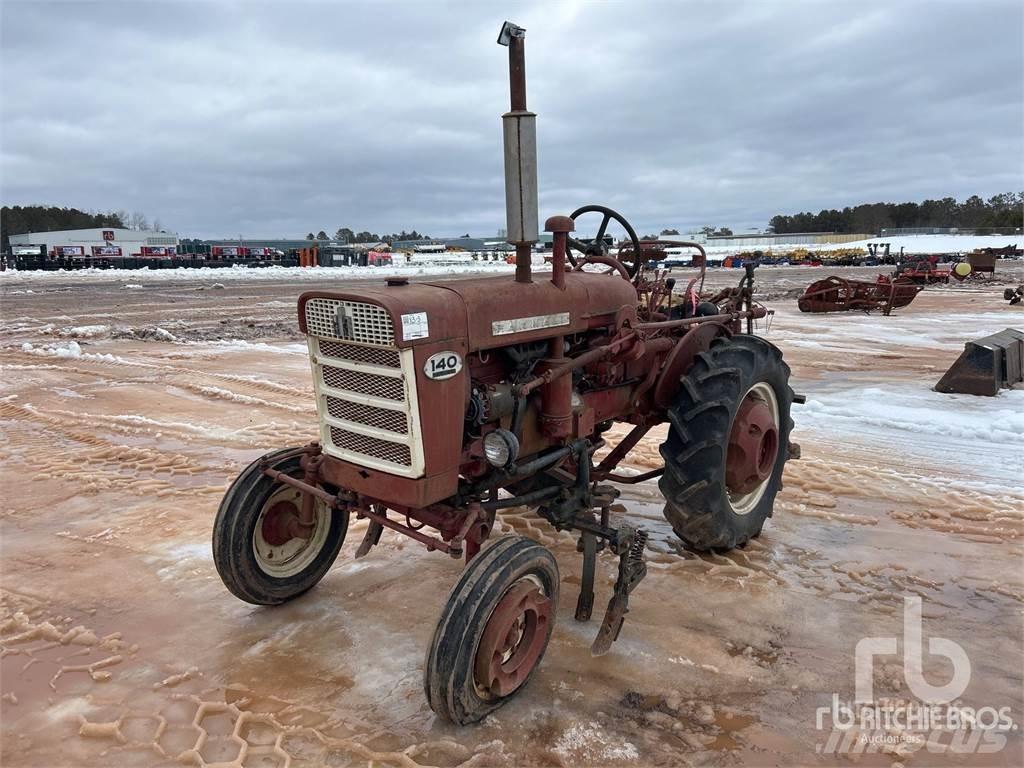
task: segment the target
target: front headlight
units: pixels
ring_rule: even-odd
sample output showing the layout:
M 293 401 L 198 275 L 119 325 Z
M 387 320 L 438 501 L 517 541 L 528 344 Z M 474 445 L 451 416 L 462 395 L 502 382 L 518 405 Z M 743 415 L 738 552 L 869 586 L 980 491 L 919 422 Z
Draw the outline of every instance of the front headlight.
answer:
M 483 439 L 484 452 L 486 460 L 493 466 L 500 468 L 506 468 L 513 464 L 518 456 L 519 446 L 518 440 L 512 432 L 502 429 L 497 429 L 487 434 Z

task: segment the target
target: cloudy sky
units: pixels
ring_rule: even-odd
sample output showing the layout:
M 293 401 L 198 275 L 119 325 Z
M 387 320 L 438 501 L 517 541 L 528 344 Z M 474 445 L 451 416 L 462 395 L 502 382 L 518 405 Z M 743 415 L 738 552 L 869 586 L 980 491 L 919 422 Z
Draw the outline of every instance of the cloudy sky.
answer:
M 867 2 L 582 2 L 552 3 L 332 2 L 35 2 L 4 0 L 0 5 L 0 192 L 4 204 L 48 203 L 100 210 L 142 211 L 181 236 L 297 236 L 344 226 L 381 232 L 415 228 L 433 235 L 486 234 L 504 226 L 500 114 L 508 108 L 507 55 L 494 41 L 505 17 L 527 28 L 528 106 L 538 113 L 541 219 L 595 201 L 619 209 L 643 232 L 669 227 L 763 227 L 772 214 L 877 201 L 992 194 L 1024 188 L 1024 8 L 1022 2 Z

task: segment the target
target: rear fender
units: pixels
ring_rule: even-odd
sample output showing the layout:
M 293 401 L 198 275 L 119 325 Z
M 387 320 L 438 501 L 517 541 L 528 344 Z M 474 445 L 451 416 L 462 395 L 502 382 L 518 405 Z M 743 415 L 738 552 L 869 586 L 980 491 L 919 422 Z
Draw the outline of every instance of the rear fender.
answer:
M 653 399 L 655 407 L 659 409 L 666 409 L 672 404 L 681 385 L 681 380 L 689 370 L 698 354 L 709 349 L 712 341 L 720 336 L 727 337 L 733 335 L 726 325 L 715 322 L 696 325 L 684 335 L 669 354 L 654 388 Z

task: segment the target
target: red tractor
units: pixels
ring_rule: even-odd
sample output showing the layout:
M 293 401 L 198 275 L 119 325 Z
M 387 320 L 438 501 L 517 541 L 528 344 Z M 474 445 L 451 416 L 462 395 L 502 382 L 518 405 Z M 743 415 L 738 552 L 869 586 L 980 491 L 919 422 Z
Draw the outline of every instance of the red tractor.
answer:
M 703 297 L 696 278 L 680 293 L 665 273 L 644 267 L 656 250 L 640 241 L 626 219 L 608 208 L 592 206 L 546 220 L 554 241 L 550 280 L 531 275 L 531 248 L 538 238 L 535 118 L 525 104 L 524 30 L 506 22 L 498 42 L 509 47 L 512 109 L 504 115 L 508 239 L 517 249 L 515 276 L 415 282 L 393 277 L 378 287 L 307 291 L 298 300 L 299 325 L 308 338 L 320 427 L 320 442 L 272 452 L 255 461 L 234 480 L 221 503 L 213 532 L 213 560 L 227 588 L 242 600 L 261 605 L 281 604 L 311 589 L 333 565 L 353 516 L 370 521 L 355 557 L 366 556 L 387 528 L 468 563 L 442 609 L 424 665 L 428 705 L 440 716 L 461 725 L 478 721 L 522 688 L 540 663 L 553 629 L 561 581 L 555 557 L 543 545 L 522 536 L 503 536 L 485 546 L 500 509 L 529 506 L 557 529 L 578 532 L 583 575 L 574 618 L 585 622 L 592 614 L 596 555 L 604 549 L 618 557 L 618 579 L 591 650 L 605 654 L 621 630 L 630 594 L 645 575 L 645 531 L 609 513 L 619 485 L 659 478 L 667 518 L 683 543 L 696 550 L 726 551 L 758 536 L 772 511 L 785 463 L 796 450 L 789 442 L 794 395 L 780 350 L 752 333 L 754 320 L 768 311 L 753 301 L 753 266 L 748 267 L 737 286 Z M 615 473 L 618 465 L 652 428 L 667 421 L 670 429 L 661 450 L 665 466 L 639 475 Z M 601 214 L 597 235 L 586 246 L 570 237 L 579 215 Z M 618 421 L 633 427 L 613 448 L 602 436 Z M 613 220 L 627 233 L 612 256 L 605 236 Z M 698 244 L 696 248 L 701 282 L 706 258 Z

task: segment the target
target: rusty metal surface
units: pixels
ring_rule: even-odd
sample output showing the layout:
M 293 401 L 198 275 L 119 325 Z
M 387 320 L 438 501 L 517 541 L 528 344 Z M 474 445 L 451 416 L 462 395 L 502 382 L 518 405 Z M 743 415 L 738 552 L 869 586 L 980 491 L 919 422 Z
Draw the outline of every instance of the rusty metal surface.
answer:
M 475 351 L 546 339 L 554 335 L 565 335 L 584 332 L 595 325 L 605 325 L 623 305 L 635 306 L 637 299 L 635 288 L 625 281 L 601 275 L 578 272 L 566 272 L 564 290 L 545 280 L 529 284 L 517 283 L 501 277 L 485 277 L 446 282 L 428 282 L 420 284 L 445 289 L 448 303 L 453 304 L 453 294 L 461 299 L 467 316 L 469 351 Z M 511 323 L 524 330 L 504 332 L 509 326 L 498 326 L 499 333 L 495 333 L 495 323 Z M 530 331 L 529 325 L 551 324 Z
M 494 609 L 482 635 L 474 663 L 474 678 L 478 687 L 496 697 L 508 696 L 523 684 L 541 657 L 545 647 L 548 625 L 552 618 L 552 602 L 534 581 L 524 578 L 513 585 Z
M 966 262 L 972 267 L 972 272 L 994 273 L 997 259 L 997 253 L 990 251 L 975 251 L 966 255 Z
M 891 279 L 882 275 L 874 282 L 847 279 L 833 276 L 809 284 L 798 301 L 798 308 L 804 313 L 821 313 L 857 310 L 864 311 L 882 310 L 887 316 L 893 309 L 905 307 L 910 304 L 922 288 L 908 279 L 901 278 Z
M 655 385 L 653 400 L 655 407 L 664 409 L 671 405 L 681 384 L 682 377 L 692 364 L 696 355 L 709 349 L 712 341 L 719 336 L 728 335 L 728 331 L 720 324 L 707 323 L 695 327 L 677 343 L 668 357 Z
M 273 546 L 280 546 L 301 535 L 302 538 L 310 538 L 307 532 L 304 536 L 298 527 L 299 511 L 297 506 L 289 501 L 280 501 L 273 505 L 264 515 L 261 525 L 261 535 L 266 542 Z
M 734 494 L 747 494 L 754 490 L 771 474 L 779 449 L 778 431 L 771 409 L 763 400 L 747 396 L 741 404 L 735 416 L 728 444 L 725 475 L 727 488 Z
M 301 294 L 298 300 L 298 320 L 300 331 L 308 334 L 306 307 L 308 301 L 315 298 L 356 301 L 381 306 L 388 312 L 395 330 L 394 342 L 398 349 L 431 343 L 439 339 L 454 338 L 465 338 L 467 333 L 465 308 L 452 301 L 451 293 L 433 284 L 420 282 L 404 284 L 390 285 L 383 282 L 377 285 L 360 285 L 356 288 L 345 290 L 313 290 Z M 416 338 L 405 338 L 402 332 L 402 315 L 414 314 L 426 311 L 429 318 L 429 336 Z
M 1011 387 L 1024 381 L 1024 332 L 1008 328 L 995 334 L 967 342 L 964 350 L 935 386 L 936 391 L 944 393 L 956 393 L 987 396 L 995 396 L 1000 389 Z

